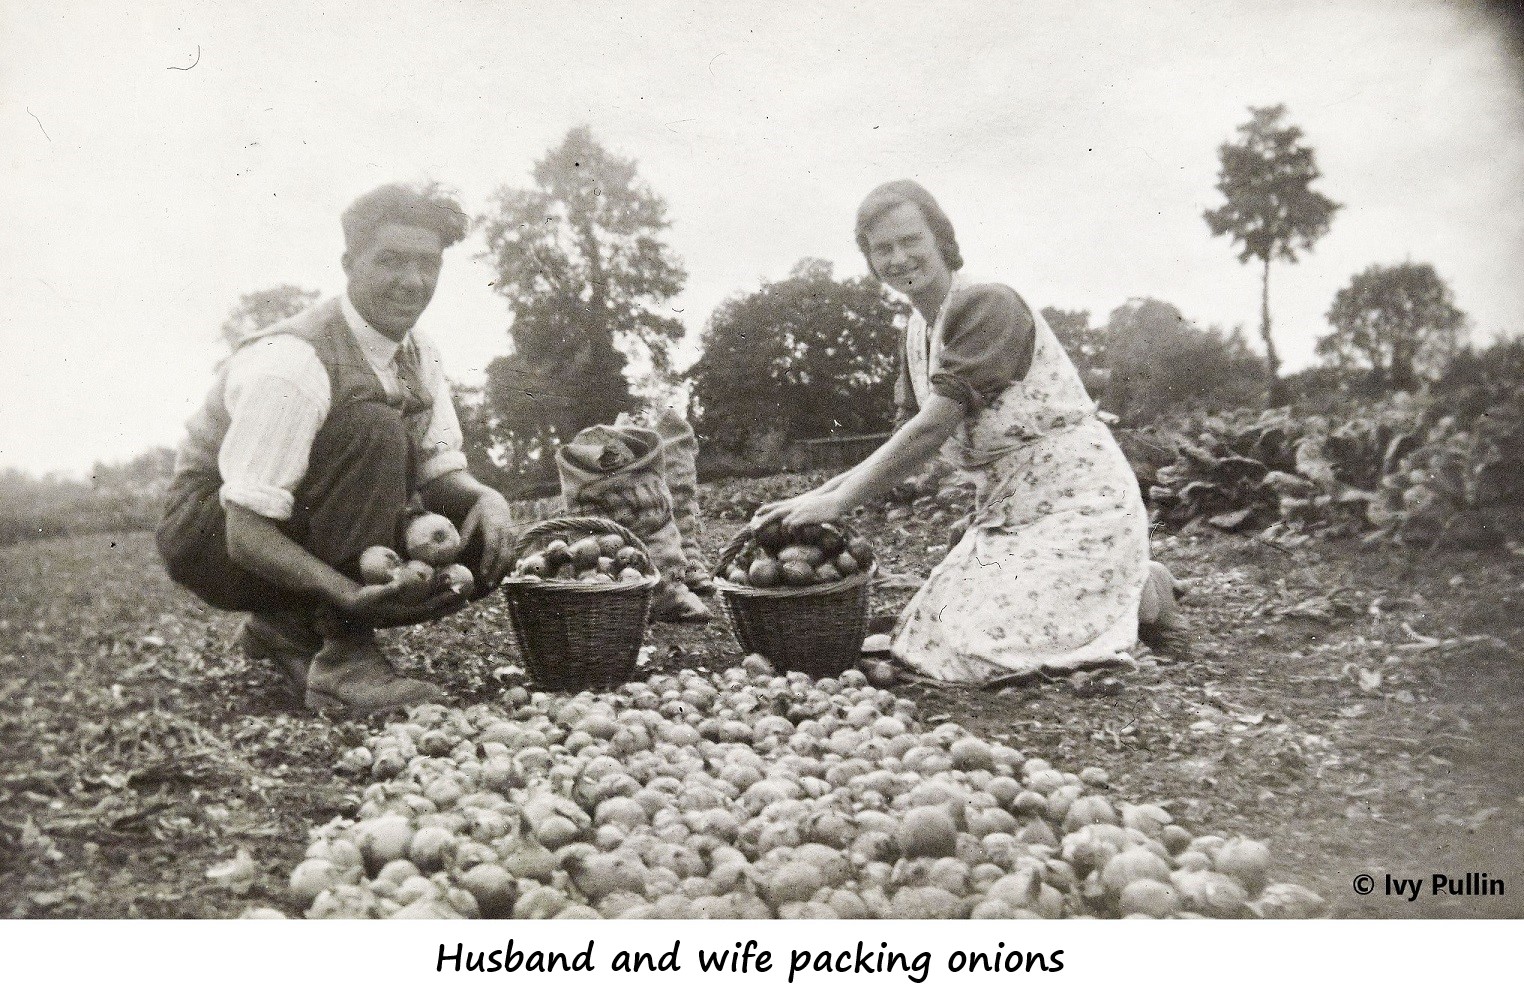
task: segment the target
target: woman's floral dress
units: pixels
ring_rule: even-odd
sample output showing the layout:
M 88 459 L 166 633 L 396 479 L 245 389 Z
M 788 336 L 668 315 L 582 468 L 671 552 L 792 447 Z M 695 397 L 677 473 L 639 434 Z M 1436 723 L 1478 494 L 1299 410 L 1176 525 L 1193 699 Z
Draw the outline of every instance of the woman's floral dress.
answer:
M 1134 473 L 1085 390 L 1076 369 L 1040 314 L 1034 313 L 1035 339 L 1027 372 L 971 414 L 944 446 L 941 454 L 973 480 L 978 491 L 969 530 L 933 572 L 903 612 L 892 638 L 892 653 L 922 676 L 941 681 L 983 685 L 1036 669 L 1065 669 L 1107 661 L 1131 662 L 1128 652 L 1136 644 L 1139 606 L 1149 561 L 1147 516 Z M 931 396 L 950 302 L 970 281 L 955 273 L 952 290 L 929 334 L 924 318 L 913 312 L 906 338 L 906 371 L 918 405 Z

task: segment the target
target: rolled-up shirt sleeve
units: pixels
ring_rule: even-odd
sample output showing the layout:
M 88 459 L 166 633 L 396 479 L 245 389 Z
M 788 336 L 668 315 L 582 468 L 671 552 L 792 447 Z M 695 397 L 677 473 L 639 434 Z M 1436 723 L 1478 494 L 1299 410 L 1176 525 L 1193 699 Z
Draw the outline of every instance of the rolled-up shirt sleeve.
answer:
M 422 380 L 433 399 L 433 408 L 429 422 L 416 447 L 415 484 L 422 485 L 450 472 L 467 470 L 467 461 L 463 449 L 463 433 L 453 402 L 450 386 L 438 354 L 431 342 L 415 333 L 413 337 L 417 346 Z
M 929 381 L 936 391 L 960 403 L 968 414 L 983 408 L 1013 383 L 1024 378 L 1031 364 L 1035 345 L 1035 321 L 1024 300 L 1013 290 L 1000 284 L 982 284 L 962 290 L 950 300 L 937 367 Z
M 235 504 L 278 522 L 292 517 L 295 491 L 307 471 L 312 445 L 330 410 L 331 393 L 327 373 L 310 345 L 293 336 L 277 336 L 254 343 L 238 351 L 229 363 L 224 400 L 231 421 L 219 453 L 219 470 L 223 484 L 220 493 L 223 504 Z

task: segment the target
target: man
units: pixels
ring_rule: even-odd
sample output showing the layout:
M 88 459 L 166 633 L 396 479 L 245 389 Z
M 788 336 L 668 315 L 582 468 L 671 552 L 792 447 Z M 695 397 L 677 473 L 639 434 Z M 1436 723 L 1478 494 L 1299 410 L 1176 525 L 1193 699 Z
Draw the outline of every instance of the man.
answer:
M 201 410 L 189 422 L 157 542 L 171 577 L 217 608 L 251 613 L 238 634 L 249 657 L 272 660 L 302 694 L 308 707 L 362 716 L 438 699 L 434 685 L 400 675 L 378 647 L 374 628 L 425 622 L 454 612 L 467 602 L 446 588 L 421 601 L 405 599 L 395 585 L 366 586 L 359 577 L 358 558 L 372 544 L 395 545 L 413 493 L 459 526 L 481 597 L 501 580 L 511 559 L 513 536 L 507 501 L 467 473 L 459 425 L 436 351 L 412 329 L 433 296 L 445 250 L 465 236 L 466 219 L 456 202 L 435 190 L 386 185 L 362 196 L 342 214 L 346 292 L 244 340 L 225 361 Z

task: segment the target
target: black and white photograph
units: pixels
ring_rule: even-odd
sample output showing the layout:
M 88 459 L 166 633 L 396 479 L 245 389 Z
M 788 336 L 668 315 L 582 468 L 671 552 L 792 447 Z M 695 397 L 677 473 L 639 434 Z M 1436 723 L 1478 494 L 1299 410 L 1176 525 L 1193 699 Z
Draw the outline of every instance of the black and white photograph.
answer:
M 682 938 L 683 977 L 751 965 L 688 958 L 708 922 L 809 921 L 767 932 L 794 992 L 853 971 L 894 989 L 997 971 L 1014 989 L 1102 971 L 1084 941 L 1177 943 L 1146 920 L 1209 919 L 1212 941 L 1257 942 L 1262 921 L 1521 919 L 1524 910 L 1524 18 L 1513 4 L 1455 0 L 775 2 L 60 2 L 0 8 L 0 793 L 0 917 L 17 920 L 397 919 L 501 922 L 427 943 L 427 973 L 567 969 L 596 939 L 605 983 L 614 943 L 644 932 Z M 879 941 L 870 924 L 977 920 L 952 956 Z M 858 958 L 787 950 L 788 935 L 829 935 Z M 296 923 L 258 929 L 303 946 Z M 1051 931 L 1070 918 L 1127 923 Z

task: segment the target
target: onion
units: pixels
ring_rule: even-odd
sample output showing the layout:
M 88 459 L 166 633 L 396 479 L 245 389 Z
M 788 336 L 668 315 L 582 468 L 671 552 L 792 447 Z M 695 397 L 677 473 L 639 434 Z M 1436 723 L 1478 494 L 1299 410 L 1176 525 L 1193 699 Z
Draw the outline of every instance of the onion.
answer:
M 455 836 L 448 830 L 440 826 L 425 826 L 414 833 L 409 846 L 409 857 L 423 872 L 431 872 L 440 868 L 453 853 L 456 842 Z
M 1217 870 L 1236 879 L 1251 893 L 1256 892 L 1263 887 L 1270 860 L 1269 849 L 1262 843 L 1241 837 L 1237 837 L 1227 841 L 1217 850 L 1214 861 Z
M 1114 824 L 1118 822 L 1118 815 L 1106 799 L 1099 796 L 1082 796 L 1075 799 L 1070 806 L 1063 820 L 1065 831 L 1071 832 L 1079 828 L 1099 823 Z
M 484 917 L 503 918 L 511 914 L 518 889 L 513 877 L 499 864 L 482 863 L 472 868 L 461 877 L 461 886 L 474 897 Z
M 957 739 L 949 746 L 949 752 L 954 768 L 965 770 L 981 770 L 992 771 L 995 765 L 990 746 L 982 740 L 971 736 Z
M 1052 828 L 1045 820 L 1035 819 L 1022 827 L 1017 835 L 1017 839 L 1031 845 L 1042 845 L 1051 847 L 1057 844 L 1058 840 Z
M 688 919 L 693 917 L 691 898 L 675 893 L 660 897 L 652 906 L 652 916 L 658 919 Z
M 399 816 L 384 816 L 378 819 L 364 821 L 357 828 L 357 846 L 365 860 L 367 867 L 374 871 L 387 862 L 404 857 L 412 838 L 413 830 L 407 821 Z
M 827 884 L 825 877 L 817 866 L 805 861 L 792 861 L 784 864 L 762 880 L 762 888 L 770 902 L 774 905 L 806 901 Z
M 952 765 L 951 759 L 940 749 L 933 746 L 921 745 L 910 749 L 903 754 L 902 758 L 906 767 L 917 772 L 928 776 L 951 769 Z
M 339 884 L 341 880 L 341 870 L 329 860 L 308 859 L 299 863 L 290 875 L 289 886 L 293 896 L 309 904 L 321 893 Z
M 549 850 L 554 850 L 571 842 L 580 834 L 580 829 L 569 819 L 556 813 L 545 817 L 534 824 L 533 829 L 534 836 Z
M 594 903 L 615 892 L 627 892 L 644 896 L 646 887 L 646 869 L 638 860 L 616 853 L 603 853 L 599 852 L 568 865 L 568 872 L 574 885 Z
M 1297 887 L 1264 886 L 1270 852 L 1252 840 L 1190 837 L 1160 805 L 1116 803 L 1085 789 L 1110 787 L 1106 772 L 1092 766 L 1070 774 L 1006 745 L 984 741 L 952 721 L 924 731 L 914 703 L 872 686 L 855 669 L 823 684 L 755 661 L 752 669 L 659 673 L 646 682 L 564 697 L 504 683 L 510 708 L 425 706 L 415 717 L 380 728 L 353 750 L 356 773 L 366 772 L 359 825 L 337 820 L 314 831 L 307 858 L 293 873 L 293 897 L 310 902 L 308 916 L 585 917 L 838 918 L 901 917 L 1053 918 L 1061 915 L 1313 917 L 1324 911 L 1319 897 Z M 377 880 L 352 886 L 369 867 Z M 516 669 L 509 682 L 528 683 Z
M 1180 896 L 1170 884 L 1150 878 L 1132 881 L 1121 891 L 1118 901 L 1119 911 L 1123 916 L 1137 914 L 1152 918 L 1168 918 L 1179 912 L 1181 905 Z
M 1165 825 L 1173 824 L 1173 818 L 1168 811 L 1156 805 L 1137 805 L 1124 803 L 1121 808 L 1121 821 L 1124 826 L 1138 830 L 1149 837 L 1156 839 L 1162 838 Z
M 1024 816 L 1038 816 L 1045 815 L 1047 811 L 1046 797 L 1042 794 L 1031 790 L 1023 790 L 1015 798 L 1012 803 L 1012 809 L 1016 814 Z
M 829 909 L 833 917 L 840 919 L 860 920 L 869 918 L 867 906 L 859 895 L 847 889 L 828 889 L 817 894 L 816 899 Z
M 1142 847 L 1131 847 L 1111 857 L 1101 869 L 1101 879 L 1108 892 L 1119 894 L 1134 881 L 1147 878 L 1166 883 L 1170 878 L 1169 866 L 1154 853 Z
M 649 824 L 649 817 L 644 806 L 631 798 L 623 797 L 610 797 L 597 806 L 594 817 L 594 822 L 599 825 L 616 825 L 627 831 Z
M 896 841 L 888 834 L 879 830 L 866 829 L 859 833 L 851 842 L 850 854 L 855 863 L 859 864 L 872 862 L 891 863 L 897 858 L 899 851 Z
M 913 886 L 897 889 L 889 901 L 887 916 L 894 919 L 949 919 L 955 917 L 959 908 L 959 899 L 944 890 L 929 886 Z
M 1288 883 L 1274 883 L 1266 886 L 1263 891 L 1250 905 L 1251 910 L 1259 917 L 1267 919 L 1310 919 L 1324 916 L 1327 911 L 1326 901 L 1315 893 L 1299 885 Z
M 926 883 L 960 897 L 968 894 L 970 867 L 962 861 L 955 858 L 940 858 L 931 865 L 926 877 Z
M 1214 918 L 1235 918 L 1244 916 L 1251 912 L 1247 902 L 1247 892 L 1234 880 L 1220 873 L 1209 871 L 1177 872 L 1170 879 L 1181 895 L 1183 904 L 1186 909 Z
M 977 837 L 983 837 L 992 834 L 1009 834 L 1019 828 L 1019 823 L 1011 814 L 999 808 L 988 808 L 965 813 L 968 832 Z
M 498 851 L 501 865 L 511 874 L 519 879 L 532 879 L 545 883 L 550 881 L 556 866 L 555 856 L 532 835 L 524 837 L 505 838 L 499 842 Z
M 896 837 L 900 849 L 904 857 L 929 856 L 933 857 L 950 856 L 956 853 L 957 829 L 952 817 L 943 806 L 920 806 L 908 810 L 900 824 Z
M 407 878 L 397 885 L 394 898 L 398 903 L 404 905 L 423 900 L 434 900 L 439 898 L 442 894 L 441 888 L 432 880 L 419 874 Z
M 388 884 L 394 887 L 406 879 L 419 874 L 417 868 L 411 862 L 404 859 L 396 859 L 385 864 L 376 873 L 375 882 Z M 340 871 L 338 881 L 350 883 L 357 881 L 362 873 L 353 869 Z

